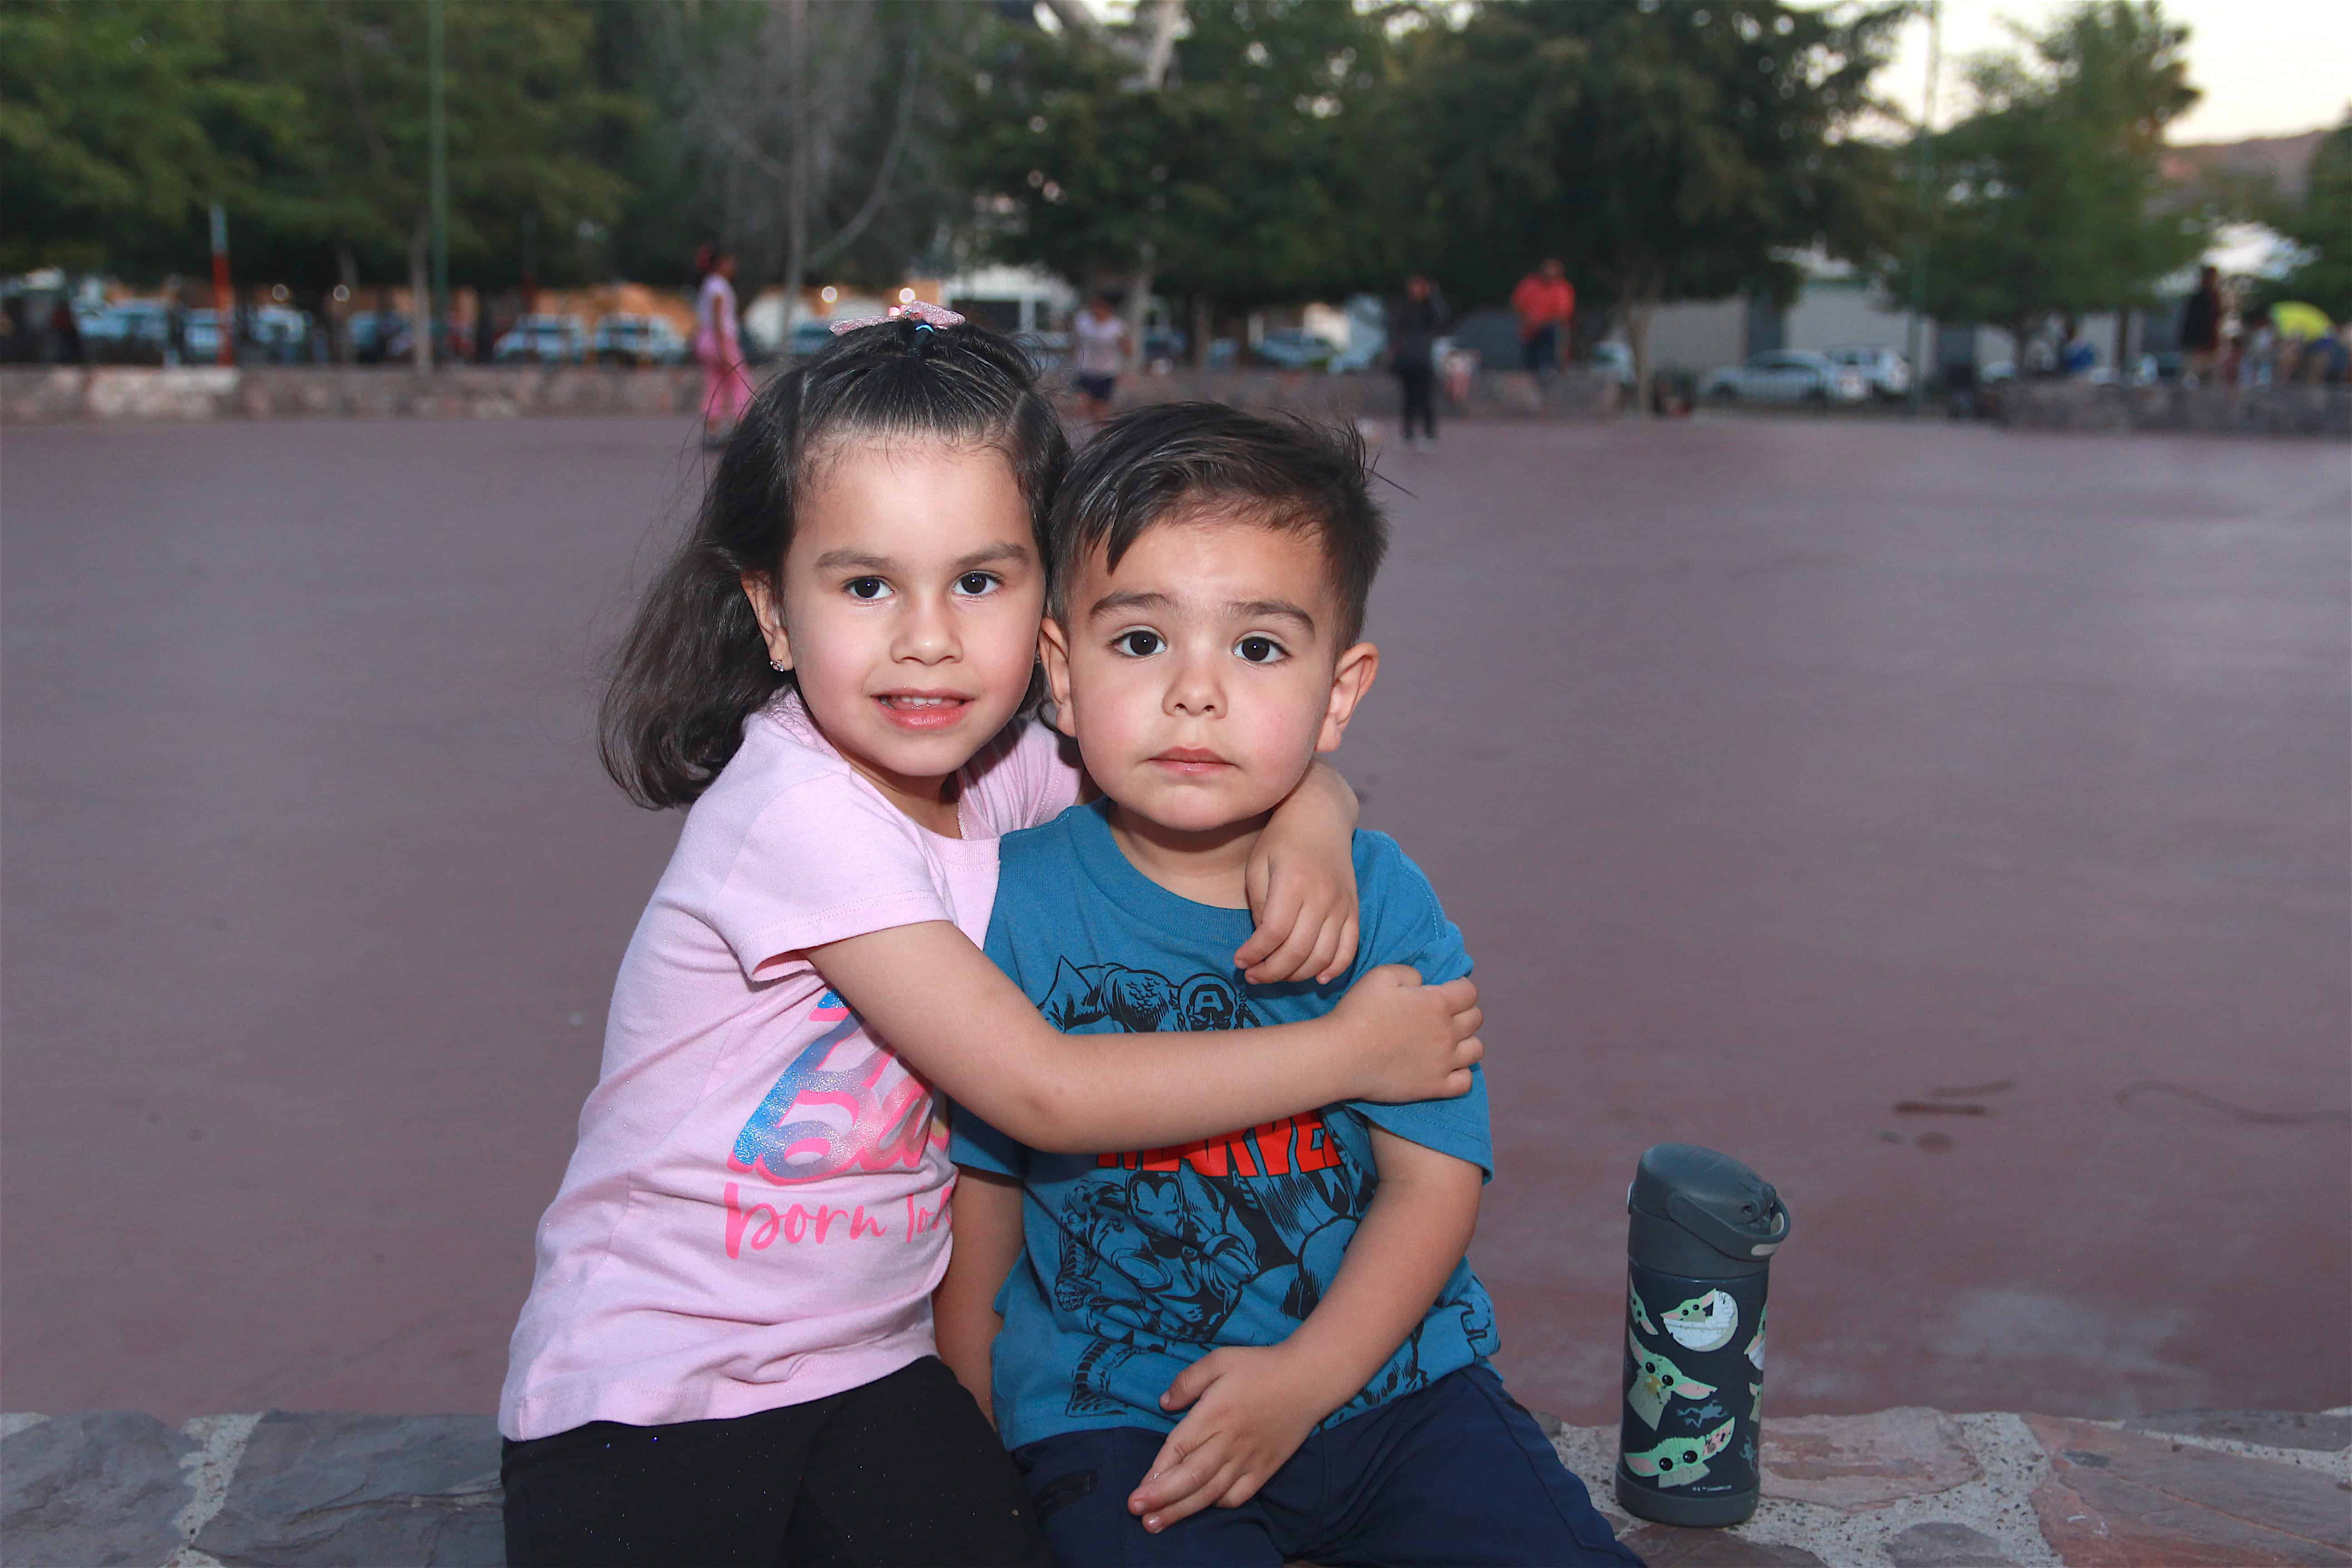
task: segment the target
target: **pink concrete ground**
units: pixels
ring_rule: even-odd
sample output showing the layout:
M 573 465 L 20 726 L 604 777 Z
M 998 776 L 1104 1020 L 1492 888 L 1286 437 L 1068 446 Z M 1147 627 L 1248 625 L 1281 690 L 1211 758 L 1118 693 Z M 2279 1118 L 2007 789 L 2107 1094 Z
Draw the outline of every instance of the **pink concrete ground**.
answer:
M 1790 1194 L 1799 1231 L 1775 1270 L 1771 1403 L 1783 1415 L 1917 1405 L 2108 1416 L 2193 1405 L 2315 1409 L 2352 1401 L 2347 1338 L 2347 581 L 2352 476 L 2340 445 L 2012 436 L 1979 427 L 1740 420 L 1617 427 L 1456 426 L 1437 453 L 1391 454 L 1400 538 L 1372 617 L 1387 663 L 1342 764 L 1449 898 L 1486 985 L 1500 1168 L 1475 1256 L 1502 1309 L 1506 1370 L 1527 1403 L 1591 1422 L 1613 1407 L 1621 1338 L 1623 1182 L 1647 1142 L 1685 1138 L 1739 1153 Z M 593 668 L 662 521 L 691 498 L 700 463 L 680 422 L 14 428 L 0 451 L 5 584 L 5 1394 L 12 1410 L 488 1409 L 530 1265 L 529 1233 L 567 1153 L 614 964 L 675 830 L 603 783 L 586 744 Z

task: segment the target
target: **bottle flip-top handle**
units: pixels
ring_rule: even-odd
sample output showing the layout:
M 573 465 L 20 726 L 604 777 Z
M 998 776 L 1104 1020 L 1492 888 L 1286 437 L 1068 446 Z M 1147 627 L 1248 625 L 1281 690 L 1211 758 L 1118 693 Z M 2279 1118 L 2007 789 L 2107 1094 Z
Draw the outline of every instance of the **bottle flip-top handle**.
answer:
M 1789 1237 L 1792 1217 L 1769 1184 L 1763 1184 L 1760 1194 L 1761 1208 L 1759 1217 L 1768 1217 L 1773 1222 L 1771 1230 L 1759 1235 L 1755 1230 L 1733 1224 L 1677 1191 L 1665 1195 L 1668 1217 L 1727 1257 L 1762 1258 L 1770 1256 Z

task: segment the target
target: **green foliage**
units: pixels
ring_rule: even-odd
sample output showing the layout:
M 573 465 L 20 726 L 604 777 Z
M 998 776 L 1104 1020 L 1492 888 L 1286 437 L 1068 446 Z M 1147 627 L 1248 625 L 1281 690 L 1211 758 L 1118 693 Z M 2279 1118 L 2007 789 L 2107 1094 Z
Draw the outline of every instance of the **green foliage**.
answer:
M 2273 289 L 2276 299 L 2303 300 L 2316 306 L 2338 322 L 2352 319 L 2352 113 L 2322 139 L 2311 163 L 2307 187 L 2301 204 L 2275 210 L 2272 226 L 2312 254 Z
M 120 0 L 105 5 L 73 4 L 71 0 L 8 0 L 0 5 L 0 152 L 8 167 L 0 187 L 0 268 L 15 270 L 50 263 L 87 268 L 102 264 L 131 237 L 198 226 L 211 200 L 243 198 L 255 189 L 254 169 L 219 145 L 215 133 L 230 128 L 252 144 L 280 142 L 296 95 L 282 86 L 225 72 L 224 16 L 220 7 L 168 0 Z
M 1083 35 L 1001 26 L 962 87 L 959 172 L 982 196 L 981 238 L 995 255 L 1045 266 L 1088 285 L 1124 277 L 1149 247 L 1160 290 L 1213 300 L 1230 308 L 1342 293 L 1377 279 L 1369 186 L 1386 177 L 1380 160 L 1389 132 L 1371 117 L 1388 45 L 1381 16 L 1324 0 L 1193 0 L 1168 82 L 1159 90 L 1139 90 L 1129 56 Z
M 2030 55 L 2002 55 L 1977 62 L 1970 74 L 1980 108 L 1936 141 L 1927 310 L 1938 319 L 1983 321 L 2001 327 L 2021 344 L 2050 317 L 2156 307 L 2158 282 L 2197 259 L 2210 227 L 2207 216 L 2168 199 L 2159 168 L 2164 128 L 2200 96 L 2186 78 L 2186 28 L 2168 21 L 2154 0 L 2086 0 L 2031 43 Z
M 1628 306 L 1794 285 L 1784 253 L 1818 244 L 1861 253 L 1884 243 L 1890 174 L 1885 151 L 1848 139 L 1848 129 L 1866 106 L 1866 82 L 1888 52 L 1901 7 L 1822 9 L 1768 0 L 1580 0 L 1576 4 L 1496 0 L 1477 8 L 1459 29 L 1433 29 L 1413 42 L 1404 94 L 1413 140 L 1428 148 L 1427 179 L 1442 195 L 1434 215 L 1405 213 L 1445 255 L 1444 279 L 1459 299 L 1499 299 L 1538 257 L 1560 256 L 1581 290 Z
M 201 273 L 208 263 L 203 210 L 214 199 L 226 204 L 239 273 L 320 285 L 335 276 L 337 247 L 347 247 L 370 277 L 399 276 L 425 206 L 428 167 L 426 6 L 413 0 L 10 0 L 0 13 L 0 136 L 13 161 L 4 199 L 9 261 Z M 456 0 L 446 7 L 452 260 L 464 277 L 492 282 L 515 275 L 526 218 L 543 235 L 567 237 L 615 216 L 625 188 L 601 156 L 613 131 L 635 119 L 635 103 L 600 83 L 593 55 L 599 8 L 582 0 Z

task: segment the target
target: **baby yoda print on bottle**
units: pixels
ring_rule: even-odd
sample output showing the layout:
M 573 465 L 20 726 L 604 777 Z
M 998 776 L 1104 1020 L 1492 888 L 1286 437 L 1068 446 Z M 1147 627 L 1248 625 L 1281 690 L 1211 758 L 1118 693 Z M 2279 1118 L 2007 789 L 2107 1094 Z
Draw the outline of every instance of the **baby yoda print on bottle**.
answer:
M 1772 1187 L 1729 1156 L 1689 1144 L 1657 1144 L 1644 1153 L 1629 1193 L 1629 1269 L 1624 1395 L 1616 1492 L 1621 1506 L 1635 1516 L 1680 1526 L 1724 1526 L 1744 1521 L 1756 1510 L 1768 1273 L 1770 1256 L 1790 1235 L 1790 1216 Z

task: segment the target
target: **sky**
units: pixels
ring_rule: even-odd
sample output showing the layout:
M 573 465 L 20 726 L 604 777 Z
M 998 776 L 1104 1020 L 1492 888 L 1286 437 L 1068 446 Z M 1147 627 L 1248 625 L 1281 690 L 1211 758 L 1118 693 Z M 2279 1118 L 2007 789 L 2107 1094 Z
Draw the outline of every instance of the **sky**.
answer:
M 2191 28 L 2188 47 L 2191 80 L 2206 93 L 2200 104 L 2170 127 L 2168 139 L 2176 143 L 2287 134 L 2334 125 L 2352 104 L 2352 0 L 2163 0 L 2164 12 Z M 1941 0 L 1942 69 L 1936 122 L 1948 125 L 1966 107 L 1958 67 L 1969 55 L 2003 47 L 2010 42 L 2004 18 L 2038 31 L 2065 7 L 2065 0 Z M 1900 50 L 1877 81 L 1880 91 L 1915 115 L 1925 93 L 1928 29 L 1923 18 L 1906 25 Z

